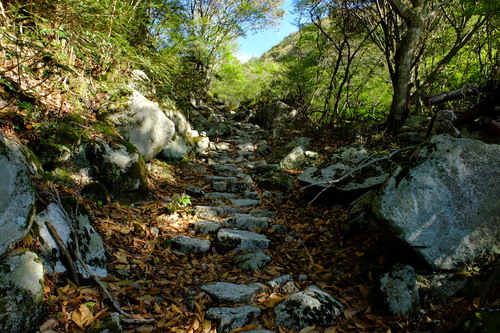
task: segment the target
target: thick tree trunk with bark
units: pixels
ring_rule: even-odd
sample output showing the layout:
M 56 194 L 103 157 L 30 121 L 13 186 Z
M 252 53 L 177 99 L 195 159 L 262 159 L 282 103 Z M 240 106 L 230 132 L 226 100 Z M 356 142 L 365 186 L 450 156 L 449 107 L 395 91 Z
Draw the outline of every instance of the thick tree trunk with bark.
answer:
M 394 93 L 390 111 L 387 121 L 387 129 L 389 133 L 395 135 L 402 126 L 409 113 L 411 97 L 411 75 L 414 68 L 418 49 L 421 45 L 421 41 L 425 22 L 432 17 L 433 17 L 438 9 L 450 2 L 450 0 L 445 0 L 436 4 L 431 0 L 410 0 L 409 3 L 398 0 L 386 0 L 398 16 L 406 22 L 406 30 L 401 40 L 398 44 L 395 54 L 394 65 L 395 71 L 392 80 Z
M 408 23 L 408 29 L 396 51 L 395 64 L 395 76 L 393 82 L 393 97 L 389 116 L 387 122 L 387 128 L 390 134 L 395 134 L 401 128 L 409 112 L 409 102 L 411 90 L 411 74 L 416 52 L 422 32 L 423 20 L 415 14 Z

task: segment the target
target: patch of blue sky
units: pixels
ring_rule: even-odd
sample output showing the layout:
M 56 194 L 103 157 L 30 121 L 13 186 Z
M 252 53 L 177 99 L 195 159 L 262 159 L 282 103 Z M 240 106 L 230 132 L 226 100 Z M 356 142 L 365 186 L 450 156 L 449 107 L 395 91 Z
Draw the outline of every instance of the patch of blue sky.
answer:
M 240 38 L 236 41 L 239 46 L 236 56 L 241 62 L 245 62 L 254 57 L 259 57 L 292 33 L 298 30 L 295 24 L 296 15 L 292 14 L 293 8 L 293 0 L 286 0 L 284 3 L 283 8 L 286 12 L 280 26 L 276 27 L 272 27 L 249 36 Z

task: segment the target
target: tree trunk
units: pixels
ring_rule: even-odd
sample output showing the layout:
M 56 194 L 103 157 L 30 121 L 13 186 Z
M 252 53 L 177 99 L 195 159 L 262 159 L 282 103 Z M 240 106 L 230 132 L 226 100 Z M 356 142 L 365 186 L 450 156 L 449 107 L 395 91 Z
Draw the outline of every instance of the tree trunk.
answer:
M 387 126 L 388 132 L 394 135 L 401 128 L 409 113 L 411 86 L 411 74 L 416 52 L 422 32 L 423 24 L 423 19 L 416 12 L 408 22 L 407 30 L 397 49 L 395 57 L 395 73 L 393 81 L 393 97 L 390 111 L 387 122 Z

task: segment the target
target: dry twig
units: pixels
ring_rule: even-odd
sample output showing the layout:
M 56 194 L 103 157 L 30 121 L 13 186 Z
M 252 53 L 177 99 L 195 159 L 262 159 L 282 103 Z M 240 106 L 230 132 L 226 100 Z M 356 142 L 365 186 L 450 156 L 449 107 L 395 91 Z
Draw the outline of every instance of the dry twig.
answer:
M 413 146 L 408 146 L 408 147 L 397 149 L 393 151 L 388 155 L 374 159 L 368 160 L 372 155 L 366 159 L 362 161 L 359 165 L 347 171 L 340 177 L 327 182 L 323 182 L 311 184 L 306 186 L 301 189 L 303 190 L 313 186 L 324 185 L 328 185 L 317 194 L 308 204 L 309 205 L 313 203 L 319 196 L 327 190 L 335 186 L 339 183 L 350 177 L 357 172 L 362 169 L 370 165 L 380 161 L 391 159 L 395 155 L 401 152 L 416 148 Z

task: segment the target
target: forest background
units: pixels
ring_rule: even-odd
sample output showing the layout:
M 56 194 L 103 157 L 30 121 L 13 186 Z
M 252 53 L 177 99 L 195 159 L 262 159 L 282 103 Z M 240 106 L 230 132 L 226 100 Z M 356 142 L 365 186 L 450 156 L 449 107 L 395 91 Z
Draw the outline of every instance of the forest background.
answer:
M 294 3 L 300 29 L 261 57 L 242 63 L 235 57 L 238 38 L 278 23 L 283 16 L 282 1 L 188 0 L 107 0 L 98 2 L 85 0 L 33 1 L 2 1 L 2 60 L 4 64 L 0 79 L 3 90 L 19 92 L 24 97 L 11 109 L 3 108 L 2 119 L 7 116 L 20 126 L 26 123 L 42 128 L 50 110 L 60 112 L 66 100 L 72 104 L 74 118 L 86 118 L 98 102 L 100 94 L 109 92 L 123 83 L 125 73 L 141 68 L 151 78 L 156 88 L 156 99 L 177 105 L 180 109 L 194 99 L 223 104 L 231 110 L 241 107 L 254 108 L 279 99 L 297 108 L 312 126 L 325 128 L 350 127 L 355 124 L 382 124 L 393 135 L 409 114 L 433 113 L 432 107 L 426 105 L 426 98 L 440 92 L 466 88 L 492 79 L 499 64 L 499 19 L 497 2 L 488 0 L 433 1 L 429 0 L 346 1 L 298 0 Z M 50 83 L 56 97 L 52 102 L 31 96 L 42 83 Z M 476 101 L 459 100 L 442 106 L 459 112 L 469 109 Z M 19 110 L 26 110 L 29 116 L 16 119 Z

